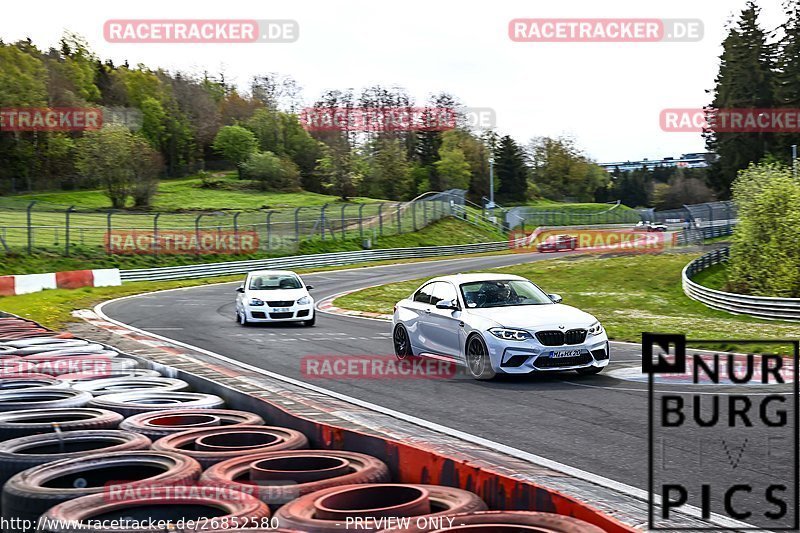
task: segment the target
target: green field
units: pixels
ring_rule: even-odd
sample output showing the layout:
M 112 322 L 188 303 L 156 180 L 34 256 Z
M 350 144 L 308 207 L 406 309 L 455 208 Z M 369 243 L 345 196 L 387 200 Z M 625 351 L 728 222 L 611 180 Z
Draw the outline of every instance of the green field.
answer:
M 495 270 L 501 272 L 525 276 L 541 286 L 545 291 L 562 295 L 565 303 L 594 314 L 604 324 L 611 340 L 639 342 L 643 331 L 670 333 L 685 333 L 687 337 L 699 339 L 800 338 L 800 324 L 787 322 L 761 320 L 711 309 L 685 296 L 681 288 L 680 274 L 683 268 L 697 254 L 662 254 L 615 257 L 586 257 L 540 261 Z M 425 279 L 419 279 L 359 291 L 336 299 L 335 303 L 338 307 L 382 313 L 391 313 L 394 303 L 412 293 Z M 714 347 L 727 350 L 736 349 L 735 343 L 729 342 Z
M 351 235 L 346 239 L 338 238 L 322 240 L 318 237 L 304 240 L 292 248 L 277 249 L 271 254 L 267 253 L 224 255 L 162 255 L 158 257 L 147 255 L 119 255 L 109 256 L 92 247 L 80 247 L 75 249 L 72 256 L 66 257 L 57 252 L 39 252 L 35 254 L 0 255 L 0 274 L 18 274 L 61 271 L 91 268 L 121 268 L 126 269 L 184 265 L 213 262 L 254 259 L 300 254 L 307 254 L 362 250 L 362 242 L 358 237 Z M 416 232 L 378 237 L 369 232 L 373 248 L 395 248 L 503 241 L 507 238 L 502 232 L 470 224 L 456 218 L 448 217 L 432 223 Z
M 525 209 L 525 226 L 529 228 L 540 226 L 556 226 L 594 224 L 634 224 L 641 219 L 638 211 L 621 204 L 575 203 L 564 203 L 547 200 L 541 200 L 517 207 Z
M 713 289 L 725 291 L 727 283 L 727 263 L 722 263 L 720 264 L 714 265 L 695 274 L 692 278 L 693 281 L 705 287 Z
M 453 208 L 445 201 L 425 201 L 412 205 L 356 197 L 343 203 L 337 197 L 305 192 L 289 193 L 262 192 L 247 187 L 248 183 L 231 176 L 213 178 L 222 183 L 221 188 L 204 189 L 200 178 L 162 181 L 151 212 L 117 211 L 110 215 L 95 209 L 108 206 L 106 197 L 99 191 L 61 192 L 0 198 L 0 237 L 11 251 L 27 252 L 29 237 L 33 249 L 40 252 L 63 253 L 66 247 L 66 207 L 75 204 L 76 210 L 69 215 L 70 227 L 69 238 L 71 253 L 103 252 L 109 228 L 114 232 L 135 232 L 148 236 L 154 234 L 156 223 L 159 231 L 172 230 L 194 233 L 197 225 L 202 232 L 233 231 L 235 223 L 239 231 L 253 231 L 259 234 L 260 251 L 274 253 L 290 239 L 293 243 L 326 232 L 326 239 L 354 238 L 363 234 L 390 235 L 410 232 L 450 213 Z M 31 220 L 32 232 L 28 232 L 25 208 L 32 201 L 39 202 L 33 206 Z M 282 250 L 286 253 L 297 250 Z
M 269 209 L 292 208 L 302 206 L 318 206 L 337 201 L 339 197 L 309 192 L 268 192 L 255 189 L 250 182 L 237 179 L 235 172 L 213 177 L 220 188 L 212 189 L 202 188 L 202 179 L 195 177 L 179 179 L 162 180 L 158 187 L 158 191 L 154 199 L 152 209 L 156 211 L 170 212 L 192 210 L 215 210 L 236 209 L 241 210 L 265 208 Z M 38 193 L 9 197 L 22 205 L 35 201 L 61 205 L 65 208 L 71 205 L 85 209 L 110 209 L 111 203 L 107 196 L 100 190 Z M 353 198 L 352 202 L 357 203 L 382 201 L 368 198 Z

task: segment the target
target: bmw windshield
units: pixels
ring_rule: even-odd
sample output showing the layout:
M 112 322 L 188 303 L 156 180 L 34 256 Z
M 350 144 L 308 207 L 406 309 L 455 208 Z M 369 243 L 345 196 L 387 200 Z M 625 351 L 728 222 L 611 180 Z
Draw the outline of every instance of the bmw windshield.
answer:
M 547 295 L 534 284 L 526 280 L 488 280 L 461 284 L 460 288 L 467 308 L 486 308 L 531 305 L 541 305 L 553 303 Z

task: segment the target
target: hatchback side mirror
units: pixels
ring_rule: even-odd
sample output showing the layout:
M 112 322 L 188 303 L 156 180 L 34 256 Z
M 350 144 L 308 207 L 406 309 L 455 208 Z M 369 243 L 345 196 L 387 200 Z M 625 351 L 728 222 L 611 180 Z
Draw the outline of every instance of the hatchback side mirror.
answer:
M 554 294 L 548 294 L 549 299 L 550 298 L 553 303 L 560 303 L 564 300 L 563 299 L 559 294 L 552 293 Z
M 237 293 L 244 293 L 245 291 L 245 290 L 244 286 L 238 286 L 236 290 Z
M 456 300 L 442 300 L 437 302 L 435 306 L 437 309 L 450 310 L 458 310 L 459 308 L 457 304 Z
M 315 288 L 311 285 L 306 285 L 306 290 L 312 290 Z

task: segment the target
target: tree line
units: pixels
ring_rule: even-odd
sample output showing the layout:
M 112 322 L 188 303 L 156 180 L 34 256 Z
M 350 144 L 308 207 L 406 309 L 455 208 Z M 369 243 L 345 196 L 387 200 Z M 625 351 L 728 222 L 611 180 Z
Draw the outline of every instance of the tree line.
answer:
M 434 129 L 316 130 L 304 127 L 298 116 L 304 104 L 301 86 L 292 77 L 271 73 L 253 77 L 246 91 L 226 81 L 223 75 L 196 76 L 99 59 L 80 36 L 66 32 L 58 47 L 42 50 L 30 40 L 0 44 L 0 108 L 24 107 L 128 109 L 137 111 L 138 123 L 108 124 L 100 131 L 0 131 L 0 189 L 3 193 L 59 189 L 104 188 L 114 207 L 149 207 L 159 178 L 177 177 L 234 167 L 247 185 L 267 190 L 304 190 L 348 197 L 356 195 L 405 201 L 429 190 L 467 189 L 471 200 L 478 202 L 489 195 L 490 159 L 494 165 L 495 191 L 498 202 L 522 203 L 539 197 L 593 201 L 597 190 L 609 186 L 609 176 L 573 145 L 570 139 L 537 138 L 526 144 L 492 130 L 479 131 L 460 122 L 450 128 Z M 327 90 L 310 105 L 316 109 L 394 109 L 418 106 L 403 87 L 375 86 L 359 90 Z M 465 109 L 455 96 L 442 91 L 419 106 L 424 109 Z M 215 187 L 215 179 L 204 179 L 204 186 Z
M 796 112 L 800 107 L 800 2 L 794 0 L 784 1 L 785 21 L 776 28 L 766 30 L 759 21 L 760 9 L 754 0 L 747 3 L 736 21 L 731 23 L 723 43 L 723 49 L 709 107 L 713 109 L 792 109 Z M 704 135 L 707 147 L 719 156 L 708 173 L 708 183 L 723 198 L 731 197 L 731 185 L 739 172 L 747 168 L 751 163 L 760 161 L 791 164 L 793 146 L 800 138 L 796 132 L 780 131 L 735 132 L 727 131 L 720 132 L 708 131 Z

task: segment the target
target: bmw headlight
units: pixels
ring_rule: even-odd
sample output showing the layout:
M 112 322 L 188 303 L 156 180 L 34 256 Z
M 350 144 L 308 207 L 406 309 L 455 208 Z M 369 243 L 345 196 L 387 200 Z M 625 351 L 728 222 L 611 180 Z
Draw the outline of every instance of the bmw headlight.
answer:
M 604 332 L 604 330 L 602 326 L 599 321 L 597 321 L 591 325 L 588 329 L 588 331 L 589 335 L 594 336 L 598 335 Z
M 530 333 L 526 331 L 522 330 L 505 328 L 493 328 L 488 330 L 496 337 L 505 340 L 523 341 L 532 338 Z
M 250 306 L 263 306 L 265 305 L 263 301 L 257 298 L 252 298 L 249 303 Z
M 296 303 L 299 305 L 305 305 L 310 304 L 312 300 L 311 300 L 310 296 L 305 296 L 298 299 Z

